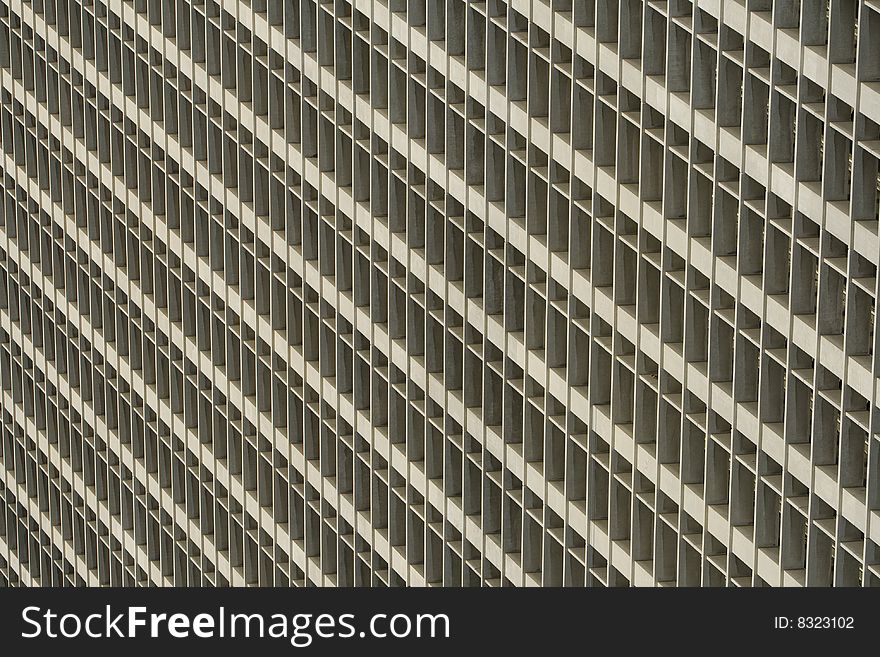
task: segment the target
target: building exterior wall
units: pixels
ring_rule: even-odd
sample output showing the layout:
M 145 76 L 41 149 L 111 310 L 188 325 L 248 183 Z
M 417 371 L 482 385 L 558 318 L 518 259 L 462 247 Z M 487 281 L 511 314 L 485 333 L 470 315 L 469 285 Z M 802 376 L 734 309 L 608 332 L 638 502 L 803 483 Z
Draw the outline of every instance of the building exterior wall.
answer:
M 880 5 L 874 0 L 667 0 L 386 0 L 4 0 L 0 5 L 0 426 L 0 583 L 14 585 L 874 585 L 880 582 L 880 449 L 876 320 L 880 135 Z

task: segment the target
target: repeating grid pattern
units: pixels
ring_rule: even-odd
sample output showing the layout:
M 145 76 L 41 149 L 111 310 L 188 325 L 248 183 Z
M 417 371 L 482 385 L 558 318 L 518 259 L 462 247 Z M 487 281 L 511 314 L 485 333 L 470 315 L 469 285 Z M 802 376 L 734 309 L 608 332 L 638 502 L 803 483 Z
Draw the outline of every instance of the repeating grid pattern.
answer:
M 0 5 L 0 129 L 3 200 L 0 210 L 0 583 L 12 585 L 875 585 L 880 583 L 880 444 L 877 377 L 878 162 L 880 158 L 880 4 L 875 0 L 283 0 L 4 0 Z

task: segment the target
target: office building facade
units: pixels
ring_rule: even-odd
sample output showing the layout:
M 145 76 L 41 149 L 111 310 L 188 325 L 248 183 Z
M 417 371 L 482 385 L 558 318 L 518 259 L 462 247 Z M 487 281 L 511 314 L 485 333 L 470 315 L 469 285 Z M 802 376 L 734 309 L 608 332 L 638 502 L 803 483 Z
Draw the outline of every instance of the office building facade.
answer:
M 5 0 L 0 3 L 0 507 L 0 583 L 11 585 L 771 586 L 876 585 L 880 580 L 880 430 L 876 322 L 880 137 L 880 4 L 874 0 Z

